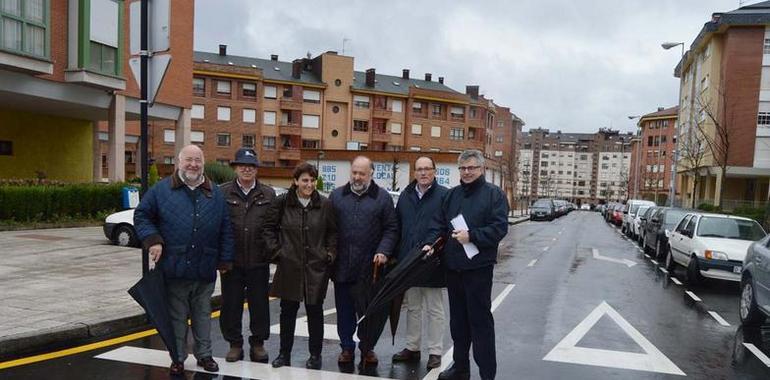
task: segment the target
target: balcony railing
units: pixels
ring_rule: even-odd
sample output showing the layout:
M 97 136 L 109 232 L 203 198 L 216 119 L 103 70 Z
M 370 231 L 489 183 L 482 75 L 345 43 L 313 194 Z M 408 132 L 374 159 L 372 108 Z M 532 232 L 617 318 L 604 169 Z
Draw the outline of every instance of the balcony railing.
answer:
M 373 130 L 371 136 L 372 141 L 385 142 L 389 142 L 390 140 L 390 135 L 384 131 Z
M 389 119 L 392 117 L 392 111 L 390 110 L 378 108 L 374 108 L 372 111 L 372 115 L 374 118 Z
M 293 147 L 283 147 L 278 153 L 278 158 L 281 160 L 299 160 L 300 158 L 300 152 L 299 148 Z
M 289 98 L 285 98 L 280 100 L 279 104 L 281 109 L 290 110 L 302 110 L 303 103 L 301 101 Z
M 301 127 L 299 124 L 293 123 L 286 123 L 282 122 L 279 126 L 279 131 L 281 134 L 292 135 L 301 135 Z

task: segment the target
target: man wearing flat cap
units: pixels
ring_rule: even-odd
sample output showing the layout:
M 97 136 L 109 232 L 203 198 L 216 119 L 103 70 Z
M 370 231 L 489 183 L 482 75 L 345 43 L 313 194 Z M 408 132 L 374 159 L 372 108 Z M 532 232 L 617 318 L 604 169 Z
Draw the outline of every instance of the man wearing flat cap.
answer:
M 242 328 L 243 308 L 244 298 L 248 301 L 251 334 L 249 341 L 251 361 L 267 363 L 269 358 L 262 343 L 270 336 L 268 293 L 269 281 L 269 255 L 266 249 L 262 229 L 265 213 L 276 196 L 274 190 L 269 186 L 260 183 L 257 179 L 258 158 L 253 148 L 241 148 L 236 153 L 235 158 L 230 164 L 237 175 L 233 181 L 220 185 L 227 203 L 234 234 L 235 259 L 233 269 L 221 276 L 222 304 L 220 325 L 223 336 L 230 344 L 230 349 L 226 356 L 226 361 L 231 362 L 242 360 L 244 356 Z

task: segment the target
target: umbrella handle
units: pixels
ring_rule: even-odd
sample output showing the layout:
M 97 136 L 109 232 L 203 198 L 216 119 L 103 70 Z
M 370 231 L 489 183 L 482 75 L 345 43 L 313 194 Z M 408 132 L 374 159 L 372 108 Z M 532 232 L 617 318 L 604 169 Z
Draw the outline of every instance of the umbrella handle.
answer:
M 375 262 L 374 264 L 373 262 L 373 269 L 372 284 L 376 283 L 378 278 L 379 272 L 379 264 Z

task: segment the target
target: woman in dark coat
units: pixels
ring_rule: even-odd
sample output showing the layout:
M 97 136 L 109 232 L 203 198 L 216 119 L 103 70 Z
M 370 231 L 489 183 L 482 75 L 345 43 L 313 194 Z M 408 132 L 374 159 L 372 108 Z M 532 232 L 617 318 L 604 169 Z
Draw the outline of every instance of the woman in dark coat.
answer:
M 268 250 L 272 253 L 277 266 L 273 279 L 270 295 L 281 299 L 280 328 L 280 354 L 272 363 L 273 367 L 279 367 L 290 364 L 290 358 L 294 337 L 296 318 L 300 302 L 304 302 L 308 321 L 310 358 L 306 362 L 306 368 L 321 369 L 321 352 L 324 326 L 322 305 L 325 297 L 333 263 L 336 256 L 336 242 L 337 236 L 334 212 L 330 201 L 316 191 L 315 184 L 318 174 L 317 168 L 307 163 L 302 163 L 295 168 L 293 175 L 294 181 L 288 192 L 278 197 L 267 212 L 264 227 L 264 236 Z

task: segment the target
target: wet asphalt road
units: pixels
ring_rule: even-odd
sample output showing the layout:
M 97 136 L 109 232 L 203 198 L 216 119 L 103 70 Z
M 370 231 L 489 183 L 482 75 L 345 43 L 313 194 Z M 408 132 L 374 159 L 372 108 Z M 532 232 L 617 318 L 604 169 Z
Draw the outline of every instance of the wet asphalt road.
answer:
M 640 251 L 636 245 L 623 237 L 595 213 L 577 211 L 551 222 L 527 222 L 512 227 L 501 248 L 499 263 L 496 268 L 493 298 L 497 299 L 495 315 L 499 379 L 595 379 L 599 378 L 642 379 L 692 378 L 699 379 L 770 379 L 770 368 L 742 343 L 750 343 L 770 357 L 770 327 L 749 331 L 738 328 L 738 285 L 714 280 L 693 288 L 687 285 L 682 267 L 667 275 Z M 154 336 L 113 346 L 0 371 L 0 379 L 168 379 L 167 368 L 93 358 L 98 355 L 125 346 L 163 349 L 159 339 Z M 392 364 L 389 356 L 404 347 L 404 314 L 392 346 L 388 327 L 376 349 L 381 361 L 377 369 L 364 374 L 385 378 L 404 379 L 435 378 L 436 370 L 430 373 L 424 368 L 427 354 L 419 364 Z M 335 378 L 333 374 L 359 370 L 337 367 L 338 342 L 329 339 L 324 342 L 324 378 Z M 307 356 L 307 339 L 297 336 L 291 365 L 301 369 Z M 228 349 L 219 332 L 218 320 L 213 319 L 214 355 L 222 358 Z M 331 291 L 325 304 L 327 333 L 334 332 L 333 298 Z M 274 333 L 266 343 L 272 359 L 277 353 L 278 336 Z M 236 378 L 223 376 L 217 377 L 189 371 L 185 374 L 187 379 Z M 277 300 L 271 302 L 271 322 L 277 325 L 279 308 Z M 447 328 L 445 335 L 445 352 L 453 345 Z M 292 378 L 319 378 L 310 371 Z M 472 378 L 478 378 L 477 368 L 472 368 Z M 270 371 L 264 374 L 252 378 L 269 378 Z M 686 291 L 690 292 L 702 301 L 695 301 Z

